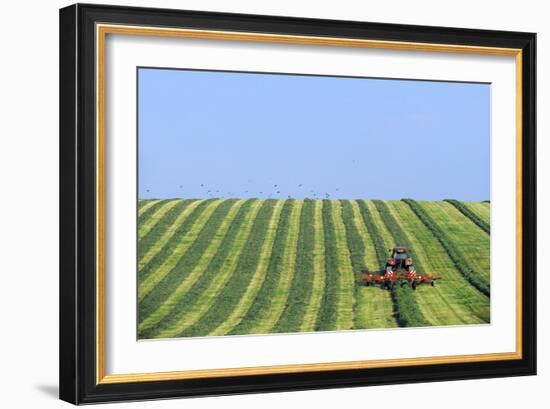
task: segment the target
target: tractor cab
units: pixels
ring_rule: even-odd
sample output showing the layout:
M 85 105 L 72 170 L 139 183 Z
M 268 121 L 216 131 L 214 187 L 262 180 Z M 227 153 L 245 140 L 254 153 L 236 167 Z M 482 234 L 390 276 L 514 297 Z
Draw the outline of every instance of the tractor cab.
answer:
M 406 270 L 412 269 L 412 258 L 409 257 L 407 247 L 403 246 L 397 246 L 390 250 L 390 257 L 387 262 L 386 270 L 391 269 L 397 269 L 402 268 Z

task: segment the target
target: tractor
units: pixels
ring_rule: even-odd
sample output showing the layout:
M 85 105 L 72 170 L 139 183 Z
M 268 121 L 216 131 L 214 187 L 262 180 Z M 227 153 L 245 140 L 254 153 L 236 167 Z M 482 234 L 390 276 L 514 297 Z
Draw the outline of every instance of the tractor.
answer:
M 390 256 L 386 263 L 385 270 L 376 272 L 370 272 L 365 270 L 361 271 L 361 281 L 365 286 L 379 285 L 383 288 L 393 289 L 396 284 L 403 286 L 410 285 L 413 290 L 416 290 L 417 286 L 424 283 L 433 286 L 438 278 L 432 274 L 419 274 L 414 267 L 412 259 L 406 246 L 394 246 L 390 251 Z

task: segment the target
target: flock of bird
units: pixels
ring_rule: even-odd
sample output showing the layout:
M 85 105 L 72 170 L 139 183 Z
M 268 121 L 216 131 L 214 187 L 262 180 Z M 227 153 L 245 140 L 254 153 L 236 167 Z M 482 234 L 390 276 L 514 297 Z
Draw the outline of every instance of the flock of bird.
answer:
M 244 190 L 244 195 L 239 195 L 234 192 L 219 190 L 221 189 L 208 188 L 204 183 L 200 183 L 200 187 L 203 192 L 202 196 L 210 198 L 233 198 L 242 196 L 249 197 L 281 198 L 286 195 L 281 193 L 282 191 L 278 184 L 274 184 L 271 188 L 271 185 L 269 189 L 255 192 L 249 189 Z M 323 198 L 328 199 L 331 197 L 331 193 L 326 192 L 320 193 L 312 189 L 306 190 L 301 183 L 295 186 L 304 194 L 300 194 L 300 197 L 318 199 Z M 292 195 L 288 194 L 285 196 L 289 199 L 292 199 Z M 147 194 L 151 194 L 151 189 L 146 189 Z M 178 186 L 180 190 L 184 188 L 183 184 Z M 334 190 L 339 193 L 339 187 Z M 249 180 L 250 184 L 253 181 Z

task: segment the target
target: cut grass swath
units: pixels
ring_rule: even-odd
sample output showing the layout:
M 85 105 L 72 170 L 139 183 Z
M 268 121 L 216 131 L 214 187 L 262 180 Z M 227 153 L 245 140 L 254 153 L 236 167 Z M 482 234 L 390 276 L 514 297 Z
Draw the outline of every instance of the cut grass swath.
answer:
M 172 200 L 164 201 L 160 207 L 156 208 L 154 212 L 149 216 L 141 221 L 138 226 L 138 240 L 142 240 L 155 226 L 171 209 L 181 201 L 176 199 L 177 200 Z
M 297 246 L 300 226 L 300 218 L 303 205 L 303 200 L 295 200 L 295 204 L 291 213 L 288 234 L 285 247 L 285 252 L 281 264 L 279 279 L 272 298 L 270 308 L 266 311 L 267 313 L 257 324 L 252 330 L 252 333 L 271 333 L 283 312 L 288 299 L 290 288 L 295 271 Z
M 434 325 L 452 325 L 484 323 L 489 321 L 489 299 L 470 284 L 457 270 L 453 262 L 438 240 L 416 215 L 407 204 L 401 201 L 390 201 L 386 203 L 391 213 L 398 223 L 407 234 L 411 245 L 415 250 L 416 260 L 420 261 L 426 270 L 431 273 L 435 273 L 442 278 L 437 283 L 435 287 L 425 286 L 419 286 L 416 291 L 416 298 L 420 308 L 423 312 L 425 317 Z
M 242 252 L 248 240 L 257 215 L 263 203 L 261 199 L 251 199 L 240 209 L 238 214 L 224 238 L 223 243 L 197 283 L 180 300 L 172 315 L 165 320 L 156 336 L 161 338 L 180 337 L 187 336 L 187 329 L 199 321 L 208 311 L 222 290 L 235 273 Z
M 309 332 L 314 330 L 318 312 L 320 308 L 325 286 L 325 259 L 324 234 L 322 220 L 322 210 L 323 202 L 316 199 L 313 218 L 314 242 L 313 247 L 313 274 L 311 294 L 306 306 L 301 328 L 300 330 L 304 332 Z
M 272 215 L 269 222 L 261 250 L 260 249 L 258 263 L 256 268 L 247 287 L 242 289 L 244 292 L 241 297 L 237 291 L 231 293 L 229 300 L 233 297 L 238 297 L 238 302 L 229 315 L 213 330 L 207 335 L 224 335 L 230 332 L 239 324 L 250 308 L 256 297 L 264 281 L 273 250 L 273 246 L 279 223 L 282 209 L 284 204 L 284 200 L 277 200 L 274 205 Z
M 449 237 L 442 231 L 428 214 L 417 202 L 412 199 L 403 199 L 403 201 L 409 205 L 413 211 L 440 242 L 445 249 L 459 271 L 471 284 L 481 292 L 489 297 L 490 295 L 490 287 L 480 274 L 473 270 L 459 251 L 452 243 Z
M 377 286 L 365 286 L 358 282 L 356 286 L 355 321 L 355 328 L 359 329 L 374 328 L 385 328 L 396 327 L 397 323 L 394 317 L 391 295 L 388 291 Z M 357 234 L 356 239 L 360 240 L 362 244 L 362 263 L 359 268 L 354 264 L 354 271 L 357 273 L 363 269 L 371 271 L 378 265 L 376 253 L 373 242 L 363 220 L 360 207 L 357 201 L 348 201 L 351 214 L 347 213 L 343 216 L 351 217 L 350 230 L 355 230 Z M 346 224 L 346 232 L 348 228 Z
M 290 217 L 295 204 L 293 200 L 286 200 L 282 209 L 270 258 L 266 274 L 260 289 L 252 304 L 241 321 L 232 329 L 227 333 L 232 335 L 243 334 L 251 334 L 254 327 L 259 324 L 271 306 L 271 302 L 278 284 L 281 271 L 281 266 L 285 251 L 290 224 Z
M 202 215 L 204 210 L 211 204 L 217 206 L 217 201 L 212 200 L 208 201 L 201 201 L 195 202 L 188 206 L 181 214 L 187 214 L 182 224 L 178 225 L 174 233 L 170 238 L 166 237 L 167 241 L 158 241 L 146 254 L 139 254 L 138 269 L 138 276 L 139 288 L 152 275 L 156 276 L 159 270 L 162 270 L 170 263 L 176 264 L 180 257 L 187 249 L 190 245 L 192 241 L 183 239 L 187 234 L 197 219 Z
M 265 243 L 269 240 L 269 228 L 273 215 L 275 205 L 278 201 L 271 199 L 264 201 L 259 211 L 246 244 L 240 256 L 236 271 L 232 278 L 227 284 L 216 298 L 207 313 L 193 325 L 188 328 L 183 335 L 188 336 L 221 335 L 211 333 L 225 322 L 229 321 L 233 313 L 238 307 L 240 302 L 246 297 L 247 289 L 254 285 L 253 280 L 254 274 L 257 270 L 262 259 L 263 251 Z M 253 295 L 249 292 L 248 296 Z
M 337 324 L 336 329 L 340 330 L 353 328 L 354 322 L 354 309 L 355 299 L 354 295 L 355 291 L 355 278 L 346 239 L 346 230 L 342 218 L 342 201 L 334 200 L 332 208 L 332 214 L 336 243 L 338 266 L 339 286 L 337 316 Z
M 158 199 L 154 199 L 152 200 L 139 200 L 138 203 L 138 219 L 151 208 L 151 207 L 160 202 L 160 200 Z
M 184 222 L 190 226 L 197 214 L 195 210 L 204 200 L 192 200 L 181 209 L 174 220 L 168 220 L 166 229 L 160 234 L 155 234 L 156 241 L 149 246 L 138 247 L 138 255 L 139 259 L 138 266 L 140 278 L 142 281 L 147 277 L 145 266 L 155 258 L 159 252 L 163 251 L 164 255 L 166 253 L 164 250 L 168 248 L 186 231 Z M 161 227 L 165 219 L 162 220 L 158 227 Z
M 345 226 L 346 240 L 353 272 L 355 280 L 355 298 L 358 298 L 361 286 L 358 275 L 361 270 L 366 268 L 364 261 L 365 246 L 354 222 L 354 213 L 350 201 L 341 201 L 342 209 L 342 219 Z M 358 307 L 356 302 L 355 308 Z
M 152 313 L 164 303 L 174 289 L 179 285 L 201 260 L 202 255 L 220 226 L 230 209 L 238 200 L 228 199 L 211 203 L 199 217 L 181 242 L 178 247 L 153 274 L 141 283 L 138 293 L 140 312 L 140 326 L 143 326 L 142 322 Z
M 153 246 L 160 241 L 162 241 L 162 237 L 169 228 L 174 225 L 176 219 L 193 200 L 178 200 L 177 204 L 170 209 L 155 225 L 145 236 L 138 241 L 138 258 L 141 258 L 141 255 L 145 255 L 149 250 Z
M 415 293 L 408 286 L 402 287 L 399 285 L 395 285 L 392 290 L 392 297 L 397 307 L 398 316 L 397 320 L 400 326 L 405 327 L 417 327 L 430 325 L 424 316 L 417 303 Z M 409 253 L 414 260 L 415 257 L 414 251 L 410 246 L 409 239 L 390 213 L 385 203 L 378 200 L 373 201 L 384 223 L 393 236 L 396 245 L 403 245 L 409 247 Z M 417 259 L 415 267 L 421 274 L 425 272 L 423 266 Z
M 294 332 L 299 331 L 311 294 L 314 271 L 313 262 L 314 242 L 315 238 L 314 223 L 314 218 L 315 202 L 307 198 L 304 202 L 300 219 L 300 226 L 296 258 L 296 265 L 293 279 L 291 284 L 286 306 L 279 320 L 274 328 L 274 332 Z
M 451 204 L 467 217 L 475 224 L 488 234 L 490 234 L 490 225 L 472 211 L 463 203 L 453 199 L 446 199 L 445 201 Z
M 154 200 L 156 201 L 151 201 L 141 209 L 138 213 L 137 224 L 138 236 L 139 238 L 140 230 L 143 230 L 144 225 L 151 216 L 163 206 L 170 202 L 170 200 Z
M 142 331 L 158 324 L 166 317 L 173 314 L 176 309 L 180 308 L 185 296 L 193 287 L 198 280 L 203 278 L 203 274 L 207 268 L 209 268 L 210 263 L 217 254 L 235 218 L 237 217 L 239 210 L 245 201 L 241 199 L 236 202 L 230 209 L 217 229 L 216 233 L 203 251 L 201 248 L 201 257 L 199 261 L 195 266 L 185 277 L 172 291 L 159 307 L 150 314 L 140 323 L 139 328 Z
M 440 229 L 445 232 L 451 243 L 463 256 L 465 260 L 473 271 L 477 272 L 482 279 L 488 284 L 490 280 L 490 259 L 489 255 L 490 237 L 469 219 L 462 214 L 459 210 L 449 203 L 441 201 L 434 201 L 432 202 L 417 202 L 428 214 Z
M 490 225 L 490 204 L 479 202 L 463 202 L 467 207 L 487 224 Z
M 337 328 L 338 310 L 339 281 L 338 260 L 336 255 L 338 250 L 337 247 L 332 210 L 333 204 L 331 200 L 323 200 L 322 218 L 325 243 L 325 269 L 326 275 L 324 291 L 315 329 L 318 331 L 333 330 Z

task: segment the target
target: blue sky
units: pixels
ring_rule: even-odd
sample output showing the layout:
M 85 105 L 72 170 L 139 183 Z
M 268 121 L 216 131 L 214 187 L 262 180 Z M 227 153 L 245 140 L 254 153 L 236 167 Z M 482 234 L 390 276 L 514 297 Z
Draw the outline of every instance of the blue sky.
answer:
M 259 197 L 264 198 L 398 199 L 437 200 L 447 198 L 471 201 L 488 200 L 490 192 L 490 84 L 480 84 L 336 77 L 179 70 L 139 68 L 138 122 L 139 152 L 139 198 Z

